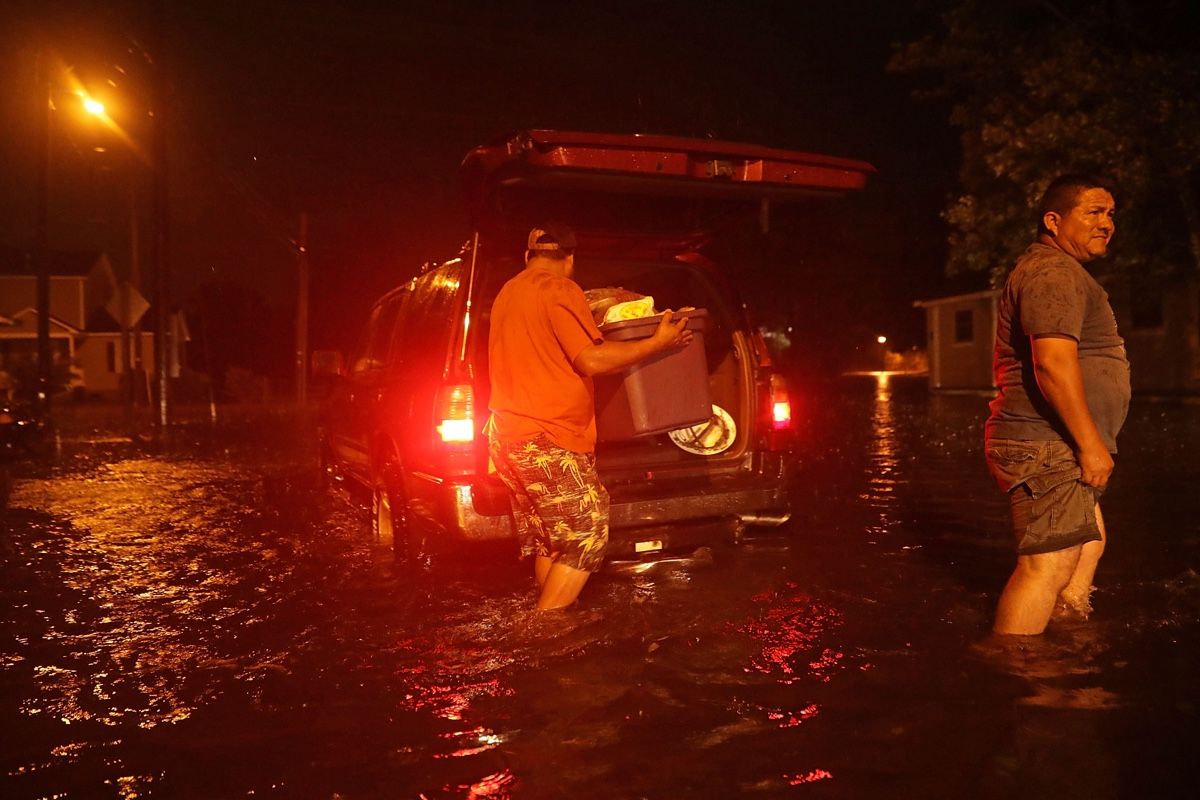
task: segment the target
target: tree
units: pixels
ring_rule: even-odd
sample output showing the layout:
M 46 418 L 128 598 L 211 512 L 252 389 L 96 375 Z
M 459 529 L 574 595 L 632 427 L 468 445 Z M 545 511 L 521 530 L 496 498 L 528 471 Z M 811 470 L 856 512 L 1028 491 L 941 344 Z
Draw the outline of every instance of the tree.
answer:
M 998 285 L 1034 230 L 1036 201 L 1054 175 L 1072 170 L 1108 175 L 1118 185 L 1118 237 L 1113 268 L 1163 275 L 1200 265 L 1200 62 L 1195 45 L 1199 12 L 1190 0 L 1161 0 L 1150 4 L 1121 0 L 1023 0 L 1000 4 L 963 0 L 943 14 L 944 30 L 898 48 L 889 66 L 894 71 L 935 76 L 932 88 L 918 92 L 952 100 L 951 123 L 962 130 L 961 194 L 950 199 L 942 215 L 950 226 L 948 275 L 982 270 Z

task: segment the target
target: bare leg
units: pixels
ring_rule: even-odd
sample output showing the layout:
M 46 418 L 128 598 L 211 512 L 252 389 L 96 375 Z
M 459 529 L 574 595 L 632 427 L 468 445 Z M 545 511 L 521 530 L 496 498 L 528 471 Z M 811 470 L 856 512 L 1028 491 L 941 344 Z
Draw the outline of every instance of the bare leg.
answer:
M 554 562 L 551 556 L 543 556 L 539 555 L 535 557 L 534 566 L 535 578 L 540 591 L 545 585 L 547 576 Z
M 556 562 L 549 569 L 537 604 L 538 610 L 548 610 L 564 608 L 575 601 L 591 573 Z
M 1000 597 L 993 630 L 998 634 L 1037 635 L 1044 631 L 1054 609 L 1058 595 L 1067 584 L 1078 563 L 1082 546 L 1078 545 L 1064 550 L 1041 554 L 1018 556 L 1017 565 Z
M 1060 600 L 1066 607 L 1086 618 L 1091 612 L 1090 595 L 1093 589 L 1094 574 L 1105 548 L 1106 538 L 1106 529 L 1098 502 L 1095 506 L 1095 515 L 1101 539 L 1083 544 L 1078 562 L 1068 584 L 1060 594 Z

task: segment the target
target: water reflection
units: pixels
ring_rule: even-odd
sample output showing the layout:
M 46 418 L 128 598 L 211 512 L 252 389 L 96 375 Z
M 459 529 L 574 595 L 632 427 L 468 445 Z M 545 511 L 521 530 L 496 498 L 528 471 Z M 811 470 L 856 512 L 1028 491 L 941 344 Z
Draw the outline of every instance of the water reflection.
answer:
M 790 785 L 795 786 L 812 783 L 823 780 L 832 779 L 833 775 L 829 771 L 821 769 L 815 769 L 803 774 L 789 775 L 784 776 Z
M 896 411 L 894 407 L 891 378 L 895 373 L 882 371 L 871 373 L 876 381 L 870 421 L 871 433 L 870 458 L 868 462 L 866 480 L 866 491 L 860 494 L 860 499 L 878 511 L 878 522 L 867 527 L 869 534 L 876 536 L 889 533 L 896 522 L 894 513 L 898 499 L 898 490 L 906 484 L 901 471 Z
M 590 583 L 582 606 L 551 621 L 529 612 L 532 590 L 526 569 L 489 559 L 414 582 L 392 569 L 388 549 L 371 539 L 366 513 L 337 494 L 319 499 L 264 490 L 262 475 L 303 461 L 296 438 L 271 449 L 208 447 L 181 453 L 99 452 L 17 485 L 14 509 L 0 519 L 0 625 L 14 631 L 0 649 L 0 722 L 15 745 L 0 748 L 0 797 L 424 797 L 430 800 L 575 796 L 654 797 L 790 796 L 804 791 L 842 797 L 913 796 L 1150 796 L 1139 781 L 1150 775 L 1158 796 L 1191 796 L 1197 701 L 1194 648 L 1200 608 L 1197 522 L 1185 500 L 1200 478 L 1188 448 L 1200 423 L 1165 429 L 1158 410 L 1122 442 L 1122 479 L 1113 492 L 1111 518 L 1121 542 L 1106 559 L 1096 619 L 1068 626 L 1007 661 L 964 654 L 985 629 L 1011 556 L 1002 501 L 982 466 L 979 398 L 928 398 L 922 385 L 879 374 L 828 405 L 824 443 L 807 443 L 805 480 L 796 484 L 797 521 L 710 557 L 607 570 Z M 844 531 L 894 530 L 903 522 L 906 549 L 870 547 Z
M 761 643 L 761 651 L 753 656 L 747 670 L 773 676 L 780 684 L 790 684 L 804 679 L 827 683 L 842 667 L 844 653 L 823 644 L 842 623 L 842 616 L 840 612 L 799 589 L 795 583 L 788 582 L 782 591 L 763 592 L 752 599 L 765 606 L 757 617 L 738 628 Z
M 505 769 L 486 776 L 468 787 L 467 800 L 507 800 L 513 796 L 511 791 L 517 781 L 511 770 Z

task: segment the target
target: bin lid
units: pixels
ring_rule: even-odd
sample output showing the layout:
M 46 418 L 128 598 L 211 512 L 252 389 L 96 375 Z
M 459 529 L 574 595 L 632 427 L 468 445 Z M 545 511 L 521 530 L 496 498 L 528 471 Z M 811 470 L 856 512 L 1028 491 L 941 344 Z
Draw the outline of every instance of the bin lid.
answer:
M 611 336 L 619 340 L 651 335 L 654 329 L 659 325 L 662 313 L 654 315 L 621 321 L 606 323 L 599 326 L 599 330 L 607 337 Z M 673 319 L 687 318 L 687 330 L 704 332 L 708 326 L 708 311 L 702 308 L 681 312 L 673 312 Z

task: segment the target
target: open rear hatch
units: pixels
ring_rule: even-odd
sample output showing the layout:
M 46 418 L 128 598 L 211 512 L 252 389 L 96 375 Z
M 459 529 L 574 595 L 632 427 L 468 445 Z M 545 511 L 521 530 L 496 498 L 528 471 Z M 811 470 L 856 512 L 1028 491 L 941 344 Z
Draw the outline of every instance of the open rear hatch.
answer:
M 670 196 L 750 201 L 788 201 L 820 194 L 836 194 L 862 189 L 874 168 L 865 162 L 739 143 L 649 135 L 606 134 L 532 130 L 471 150 L 460 169 L 468 207 L 475 225 L 511 224 L 526 228 L 532 221 L 517 218 L 526 206 L 511 202 L 513 195 L 528 195 L 531 189 L 553 194 L 561 192 Z M 688 227 L 688 221 L 680 219 L 679 230 Z
M 476 229 L 485 232 L 492 253 L 482 252 L 484 258 L 506 260 L 521 252 L 528 228 L 552 218 L 573 226 L 577 235 L 576 279 L 585 290 L 616 286 L 653 297 L 657 309 L 693 306 L 709 311 L 704 345 L 710 397 L 732 424 L 733 433 L 718 451 L 663 433 L 620 441 L 600 441 L 596 452 L 608 485 L 662 480 L 705 471 L 741 469 L 758 442 L 764 408 L 764 378 L 751 324 L 728 279 L 738 264 L 713 264 L 701 250 L 730 214 L 762 213 L 770 204 L 840 194 L 861 189 L 874 168 L 865 162 L 739 143 L 658 136 L 530 130 L 475 149 L 466 156 L 461 172 L 466 202 Z M 701 438 L 710 442 L 719 434 L 709 431 Z M 498 284 L 483 289 L 485 294 L 499 289 Z M 491 297 L 481 297 L 484 309 Z

